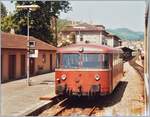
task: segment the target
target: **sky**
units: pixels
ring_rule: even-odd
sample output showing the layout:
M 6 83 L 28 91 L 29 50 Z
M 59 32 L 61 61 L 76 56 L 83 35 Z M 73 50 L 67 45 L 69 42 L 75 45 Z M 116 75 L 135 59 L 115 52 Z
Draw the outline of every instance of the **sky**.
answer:
M 62 13 L 60 14 L 60 18 L 72 20 L 85 22 L 95 24 L 104 25 L 106 29 L 124 28 L 128 28 L 134 31 L 140 31 L 144 32 L 144 24 L 145 10 L 145 6 L 146 6 L 144 1 L 70 1 L 72 7 L 72 11 L 70 11 L 67 13 Z M 10 3 L 10 1 L 3 1 L 3 2 L 9 12 L 15 10 L 15 8 L 14 4 Z

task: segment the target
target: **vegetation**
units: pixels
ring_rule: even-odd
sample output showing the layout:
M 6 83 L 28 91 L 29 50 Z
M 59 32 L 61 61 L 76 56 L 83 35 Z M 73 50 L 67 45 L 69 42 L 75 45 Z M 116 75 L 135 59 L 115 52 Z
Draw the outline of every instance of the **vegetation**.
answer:
M 62 29 L 64 27 L 71 24 L 71 21 L 64 19 L 58 19 L 57 22 L 57 29 L 59 33 Z
M 131 40 L 143 40 L 144 38 L 144 33 L 142 32 L 135 32 L 127 28 L 119 28 L 117 29 L 107 29 L 107 31 L 111 33 L 116 35 L 122 39 Z
M 1 30 L 5 32 L 10 32 L 11 29 L 19 30 L 19 29 L 18 25 L 14 23 L 14 20 L 12 15 L 8 15 L 8 16 L 3 17 L 1 21 Z
M 1 8 L 1 18 L 5 17 L 7 15 L 7 11 L 6 8 L 2 2 L 0 2 Z
M 76 22 L 76 24 L 83 24 L 83 22 L 77 21 L 73 21 L 65 19 L 59 19 L 57 20 L 57 24 L 58 32 L 60 32 L 61 31 L 63 27 L 70 25 L 72 25 L 73 22 Z
M 55 16 L 57 19 L 60 14 L 60 12 L 65 12 L 65 13 L 71 10 L 70 3 L 67 1 L 16 1 L 15 4 L 18 5 L 28 5 L 35 4 L 40 6 L 40 8 L 36 10 L 30 10 L 30 15 L 29 13 L 30 21 L 30 36 L 33 36 L 42 40 L 48 43 L 52 42 L 56 47 L 56 40 L 54 39 L 53 38 L 51 27 L 51 21 L 53 16 Z M 20 10 L 16 10 L 16 11 L 13 15 L 8 17 L 9 18 L 4 18 L 4 20 L 2 22 L 3 27 L 2 31 L 9 32 L 10 30 L 10 28 L 14 28 L 16 33 L 20 34 L 27 35 L 27 16 L 28 10 L 24 9 L 18 9 Z M 13 23 L 15 26 L 12 25 Z M 17 24 L 18 27 L 16 27 Z M 8 22 L 10 23 L 7 23 Z M 8 28 L 5 28 L 6 27 Z
M 1 30 L 5 32 L 10 32 L 11 28 L 18 30 L 20 30 L 17 28 L 19 28 L 14 22 L 13 15 L 11 14 L 7 15 L 7 11 L 6 8 L 2 2 L 0 2 L 1 6 Z

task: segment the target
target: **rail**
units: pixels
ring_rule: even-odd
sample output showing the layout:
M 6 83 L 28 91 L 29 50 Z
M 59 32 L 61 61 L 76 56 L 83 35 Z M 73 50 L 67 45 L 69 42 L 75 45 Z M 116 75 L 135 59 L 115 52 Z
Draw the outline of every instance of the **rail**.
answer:
M 88 114 L 88 116 L 91 116 L 94 111 L 96 108 L 96 106 L 94 106 L 90 111 Z
M 137 71 L 140 76 L 141 76 L 142 80 L 144 80 L 144 67 L 143 67 L 140 65 L 136 63 L 136 61 L 138 57 L 138 54 L 137 56 L 133 58 L 133 59 L 129 61 L 130 65 Z
M 149 111 L 147 108 L 149 108 L 148 102 L 149 103 L 149 96 L 148 97 L 147 88 L 146 88 L 146 81 L 145 80 L 146 79 L 144 75 L 144 67 L 143 67 L 135 62 L 137 59 L 139 55 L 138 55 L 135 57 L 132 60 L 129 61 L 130 65 L 138 72 L 144 82 L 145 86 L 144 86 L 145 88 L 144 88 L 144 97 L 145 97 L 145 113 L 144 114 L 147 115 L 148 112 L 147 111 Z M 145 113 L 146 113 L 146 114 Z

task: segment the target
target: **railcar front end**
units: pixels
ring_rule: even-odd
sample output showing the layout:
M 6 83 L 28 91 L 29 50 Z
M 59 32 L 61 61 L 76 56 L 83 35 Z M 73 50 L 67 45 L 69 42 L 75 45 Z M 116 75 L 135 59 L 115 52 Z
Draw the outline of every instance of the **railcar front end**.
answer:
M 99 95 L 103 95 L 110 94 L 112 91 L 112 78 L 111 80 L 112 75 L 112 71 L 111 67 L 112 61 L 111 54 L 105 53 L 58 53 L 57 56 L 57 69 L 55 70 L 56 74 L 55 84 L 56 88 L 55 90 L 57 95 L 68 95 L 66 96 L 75 95 L 85 95 L 90 96 Z

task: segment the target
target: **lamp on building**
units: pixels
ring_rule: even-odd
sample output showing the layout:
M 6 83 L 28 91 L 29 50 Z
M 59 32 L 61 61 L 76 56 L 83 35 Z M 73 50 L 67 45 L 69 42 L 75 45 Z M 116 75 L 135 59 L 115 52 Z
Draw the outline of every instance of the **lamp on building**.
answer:
M 17 4 L 16 9 L 27 9 L 28 10 L 27 15 L 27 83 L 29 87 L 31 85 L 30 76 L 29 77 L 30 73 L 29 71 L 30 67 L 29 69 L 30 54 L 30 46 L 29 41 L 30 43 L 29 30 L 29 16 L 31 11 L 35 11 L 37 9 L 41 7 L 37 5 L 18 5 Z

